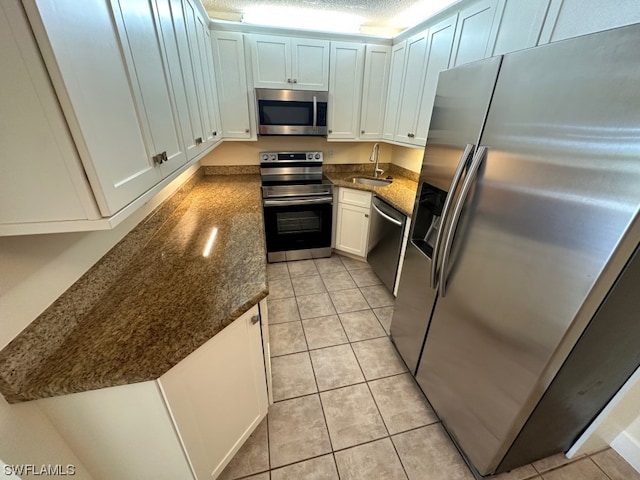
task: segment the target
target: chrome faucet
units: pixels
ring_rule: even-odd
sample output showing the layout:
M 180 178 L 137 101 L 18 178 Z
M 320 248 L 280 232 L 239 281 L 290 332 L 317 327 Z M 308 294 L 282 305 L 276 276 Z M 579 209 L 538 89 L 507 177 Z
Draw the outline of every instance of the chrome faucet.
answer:
M 384 172 L 384 170 L 380 169 L 379 166 L 379 144 L 375 143 L 372 148 L 372 149 L 369 160 L 371 162 L 375 162 L 374 174 L 374 178 L 376 178 Z

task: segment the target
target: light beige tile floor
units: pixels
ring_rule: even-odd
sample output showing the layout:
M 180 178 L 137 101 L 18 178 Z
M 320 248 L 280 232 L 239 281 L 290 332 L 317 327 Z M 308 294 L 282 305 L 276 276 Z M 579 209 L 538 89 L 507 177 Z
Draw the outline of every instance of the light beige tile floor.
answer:
M 442 427 L 414 379 L 408 372 L 388 336 L 393 314 L 394 297 L 379 281 L 367 263 L 338 255 L 327 258 L 268 265 L 270 338 L 271 346 L 274 402 L 267 417 L 246 442 L 219 478 L 225 480 L 473 480 L 471 472 Z M 609 450 L 571 460 L 560 454 L 486 480 L 640 480 L 640 476 L 614 450 Z

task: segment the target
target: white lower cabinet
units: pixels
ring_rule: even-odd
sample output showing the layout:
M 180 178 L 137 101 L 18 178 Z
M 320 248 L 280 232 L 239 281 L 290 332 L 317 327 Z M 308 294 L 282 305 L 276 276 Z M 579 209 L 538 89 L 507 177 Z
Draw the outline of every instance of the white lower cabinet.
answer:
M 367 253 L 367 247 L 369 231 L 370 217 L 370 207 L 372 194 L 369 192 L 346 188 L 339 188 L 336 224 L 335 249 L 361 257 L 365 257 Z
M 267 413 L 268 401 L 258 308 L 254 307 L 161 377 L 159 383 L 165 395 L 168 407 L 197 478 L 202 479 L 216 478 Z
M 35 401 L 96 480 L 123 479 L 150 479 L 159 480 L 192 479 L 203 480 L 217 477 L 267 413 L 268 403 L 262 329 L 266 330 L 266 314 L 261 321 L 257 304 L 157 380 L 44 399 Z M 261 308 L 266 305 L 266 299 L 261 302 Z

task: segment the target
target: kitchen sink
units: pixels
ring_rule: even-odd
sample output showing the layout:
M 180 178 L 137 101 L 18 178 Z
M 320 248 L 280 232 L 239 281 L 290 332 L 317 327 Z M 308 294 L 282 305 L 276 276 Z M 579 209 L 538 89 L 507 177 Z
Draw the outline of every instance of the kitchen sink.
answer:
M 353 183 L 363 184 L 373 186 L 387 186 L 391 184 L 393 180 L 389 179 L 374 178 L 366 177 L 354 177 L 352 180 Z

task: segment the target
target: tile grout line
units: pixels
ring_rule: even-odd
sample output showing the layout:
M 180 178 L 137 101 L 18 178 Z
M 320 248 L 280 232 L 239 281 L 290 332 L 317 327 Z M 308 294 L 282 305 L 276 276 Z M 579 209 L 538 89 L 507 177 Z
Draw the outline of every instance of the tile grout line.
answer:
M 312 372 L 316 386 L 316 394 L 318 397 L 318 401 L 319 401 L 327 434 L 332 456 L 334 451 L 333 444 L 329 430 L 325 412 L 320 393 L 320 390 L 318 382 L 317 377 L 311 356 L 309 350 L 306 350 L 309 356 L 309 360 L 312 368 Z M 304 326 L 301 321 L 302 326 L 305 337 L 305 341 L 308 349 L 308 343 L 306 338 L 306 334 L 304 330 Z M 297 303 L 297 295 L 296 297 L 296 305 Z M 335 463 L 335 457 L 334 460 Z

